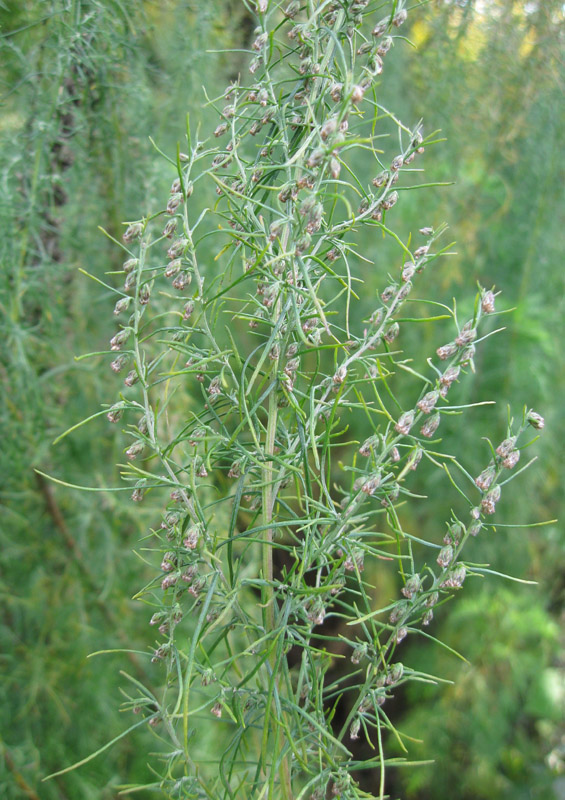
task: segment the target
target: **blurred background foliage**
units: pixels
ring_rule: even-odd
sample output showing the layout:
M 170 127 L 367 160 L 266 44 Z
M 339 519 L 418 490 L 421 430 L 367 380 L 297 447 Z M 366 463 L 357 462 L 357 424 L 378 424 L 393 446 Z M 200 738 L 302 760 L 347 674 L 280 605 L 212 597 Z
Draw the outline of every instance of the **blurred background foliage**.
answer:
M 125 492 L 73 492 L 36 476 L 34 466 L 63 480 L 99 488 L 121 487 L 118 467 L 126 439 L 100 416 L 53 447 L 55 436 L 116 398 L 107 367 L 100 359 L 75 361 L 75 355 L 105 348 L 114 330 L 109 292 L 79 271 L 99 277 L 119 266 L 119 253 L 98 230 L 98 225 L 118 237 L 122 222 L 159 207 L 172 177 L 148 139 L 170 154 L 182 138 L 187 110 L 206 132 L 215 122 L 200 85 L 213 97 L 244 68 L 246 54 L 215 52 L 248 47 L 254 25 L 244 5 L 233 0 L 186 1 L 180 0 L 4 0 L 0 5 L 0 182 L 0 301 L 2 406 L 0 412 L 0 587 L 2 602 L 0 629 L 0 796 L 7 798 L 114 798 L 120 785 L 153 781 L 147 754 L 160 749 L 156 733 L 139 729 L 82 769 L 41 785 L 41 778 L 95 750 L 130 725 L 119 713 L 121 670 L 150 684 L 159 678 L 143 658 L 118 654 L 86 658 L 93 651 L 126 647 L 144 652 L 151 643 L 145 610 L 130 599 L 149 574 L 143 560 L 132 554 L 156 517 L 150 506 L 132 509 Z M 497 306 L 515 310 L 505 318 L 507 328 L 480 350 L 475 379 L 461 382 L 461 403 L 496 398 L 497 405 L 476 408 L 444 435 L 444 451 L 464 453 L 469 471 L 478 471 L 489 456 L 483 436 L 503 437 L 507 407 L 532 406 L 546 417 L 546 433 L 536 445 L 539 461 L 504 493 L 497 519 L 524 525 L 475 540 L 466 557 L 539 584 L 534 586 L 493 579 L 467 586 L 452 606 L 439 612 L 433 633 L 466 656 L 468 665 L 430 643 L 411 645 L 403 659 L 413 667 L 455 681 L 437 688 L 413 683 L 388 711 L 399 728 L 417 739 L 410 756 L 435 763 L 389 774 L 387 793 L 412 800 L 565 798 L 564 653 L 559 634 L 565 590 L 565 555 L 559 526 L 528 527 L 528 523 L 556 518 L 561 500 L 564 372 L 561 358 L 565 201 L 563 67 L 565 24 L 563 3 L 552 0 L 433 0 L 410 14 L 408 35 L 416 48 L 398 43 L 389 61 L 378 100 L 411 127 L 423 117 L 426 131 L 439 128 L 446 141 L 425 153 L 426 181 L 454 181 L 456 186 L 403 193 L 394 219 L 401 237 L 422 225 L 448 223 L 458 251 L 422 277 L 420 296 L 470 309 L 476 281 L 503 291 Z M 454 498 L 435 472 L 422 468 L 415 477 L 415 487 L 432 498 L 405 511 L 404 525 L 443 531 Z M 400 256 L 390 240 L 365 241 L 360 246 L 377 268 L 363 267 L 367 298 L 373 297 Z M 418 368 L 452 333 L 439 325 L 406 330 L 402 344 Z M 390 575 L 380 564 L 371 575 L 386 605 L 393 589 Z M 363 439 L 362 420 L 353 418 L 348 436 Z M 359 776 L 368 791 L 376 784 L 374 774 Z

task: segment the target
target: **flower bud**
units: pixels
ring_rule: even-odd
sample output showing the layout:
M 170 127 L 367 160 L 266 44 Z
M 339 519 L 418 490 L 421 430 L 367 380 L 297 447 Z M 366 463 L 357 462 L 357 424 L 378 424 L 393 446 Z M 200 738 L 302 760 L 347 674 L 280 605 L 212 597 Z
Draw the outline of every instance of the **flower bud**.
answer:
M 139 238 L 143 231 L 143 224 L 139 223 L 134 223 L 128 226 L 122 237 L 125 243 L 129 243 L 135 239 Z
M 138 484 L 134 489 L 132 493 L 131 498 L 134 502 L 140 502 L 143 500 L 145 492 L 144 488 L 144 484 Z
M 403 282 L 409 282 L 414 275 L 416 270 L 415 266 L 412 262 L 407 262 L 404 266 L 402 271 L 401 276 Z
M 369 496 L 372 496 L 380 485 L 380 476 L 376 475 L 364 482 L 360 490 Z
M 196 574 L 196 567 L 190 566 L 184 570 L 180 576 L 182 581 L 187 584 L 191 584 Z
M 491 515 L 495 513 L 495 508 L 496 504 L 500 498 L 501 494 L 501 489 L 499 485 L 496 485 L 483 499 L 481 503 L 481 508 L 484 513 Z
M 446 360 L 456 354 L 458 349 L 454 342 L 441 346 L 436 351 L 438 357 L 442 360 Z
M 389 36 L 384 38 L 377 49 L 377 53 L 380 58 L 383 58 L 389 51 L 393 43 L 393 38 Z
M 173 215 L 177 210 L 180 205 L 184 200 L 182 193 L 178 192 L 170 196 L 167 204 L 166 211 L 169 215 Z
M 121 371 L 127 362 L 128 360 L 128 355 L 122 354 L 112 361 L 110 366 L 113 372 L 117 373 Z
M 369 52 L 372 48 L 372 44 L 368 42 L 365 42 L 357 49 L 356 54 L 359 55 L 363 55 Z
M 217 718 L 221 718 L 222 714 L 222 708 L 221 704 L 218 702 L 213 705 L 211 709 L 211 713 Z
M 399 601 L 392 610 L 389 616 L 389 621 L 393 626 L 402 619 L 405 615 L 410 605 L 405 601 Z
M 220 394 L 221 394 L 221 382 L 219 376 L 215 376 L 211 381 L 208 387 L 208 393 L 212 398 Z
M 281 220 L 275 220 L 270 226 L 270 232 L 269 237 L 270 241 L 273 241 L 280 236 L 283 230 L 284 226 L 284 222 Z
M 170 260 L 175 259 L 183 254 L 189 243 L 187 238 L 181 237 L 173 242 L 169 248 L 167 252 L 167 256 Z
M 513 450 L 507 457 L 503 459 L 502 464 L 504 468 L 511 469 L 518 463 L 520 456 L 520 450 Z
M 350 572 L 354 572 L 358 570 L 360 572 L 364 570 L 364 551 L 356 549 L 353 554 L 347 556 L 344 562 L 344 569 Z
M 129 460 L 133 460 L 143 451 L 144 447 L 144 443 L 141 441 L 137 441 L 130 446 L 126 451 L 126 455 Z
M 453 547 L 448 545 L 441 549 L 437 559 L 437 563 L 443 568 L 447 568 L 451 563 L 453 559 L 454 554 Z
M 365 440 L 359 449 L 359 453 L 364 456 L 369 456 L 372 448 L 376 446 L 378 442 L 378 436 L 374 435 L 376 436 L 372 436 Z
M 457 589 L 461 588 L 466 576 L 466 569 L 464 565 L 460 564 L 455 569 L 448 573 L 445 579 L 440 584 L 442 588 L 452 588 Z
M 364 90 L 359 84 L 353 87 L 351 95 L 351 100 L 353 104 L 358 104 L 363 100 L 364 94 Z
M 138 374 L 136 370 L 131 370 L 126 377 L 124 381 L 125 385 L 129 387 L 133 386 L 137 381 L 138 383 L 139 378 Z
M 472 344 L 467 347 L 461 352 L 461 358 L 460 362 L 461 366 L 465 366 L 469 364 L 474 358 L 476 349 Z
M 296 252 L 301 253 L 305 252 L 310 247 L 311 243 L 311 237 L 308 233 L 304 233 L 299 239 L 296 245 Z
M 161 528 L 166 529 L 170 529 L 177 525 L 180 520 L 180 515 L 175 512 L 170 512 L 166 514 L 165 518 L 161 524 Z
M 412 410 L 402 414 L 399 420 L 395 426 L 395 429 L 399 434 L 406 435 L 409 433 L 412 426 L 414 422 L 414 411 Z
M 484 470 L 475 480 L 476 486 L 482 491 L 487 491 L 491 484 L 494 479 L 496 472 L 496 468 L 492 465 Z
M 356 646 L 351 656 L 351 662 L 356 665 L 360 663 L 361 659 L 366 655 L 367 649 L 367 644 L 362 644 L 357 646 Z
M 123 312 L 127 310 L 129 306 L 131 301 L 131 297 L 121 297 L 116 303 L 114 309 L 114 315 L 118 315 Z
M 496 452 L 501 458 L 505 458 L 511 454 L 514 449 L 516 438 L 515 436 L 506 439 L 496 448 Z
M 417 404 L 417 408 L 426 414 L 431 413 L 435 406 L 439 397 L 439 393 L 437 390 L 433 390 L 424 395 L 424 396 Z
M 386 210 L 390 209 L 398 202 L 399 196 L 397 191 L 392 191 L 386 198 L 382 200 L 382 207 Z
M 187 531 L 183 540 L 183 544 L 187 549 L 192 550 L 196 549 L 201 535 L 201 528 L 197 525 L 192 525 Z
M 395 340 L 399 333 L 400 329 L 398 322 L 393 322 L 389 327 L 384 334 L 384 339 L 389 343 Z
M 428 254 L 429 246 L 425 245 L 418 247 L 414 252 L 415 259 L 419 259 L 424 257 Z
M 323 141 L 325 141 L 336 132 L 338 125 L 336 117 L 331 117 L 323 124 L 320 130 L 320 134 Z
M 124 408 L 122 404 L 119 403 L 114 405 L 108 410 L 107 414 L 107 418 L 109 422 L 114 423 L 118 422 L 122 415 L 124 410 Z
M 228 472 L 228 478 L 239 478 L 241 473 L 241 464 L 239 460 L 235 460 L 232 464 Z
M 339 83 L 333 83 L 330 88 L 330 95 L 332 99 L 335 103 L 340 102 L 342 94 L 343 84 Z
M 265 32 L 261 32 L 252 43 L 252 47 L 255 51 L 260 52 L 268 41 L 268 34 Z
M 392 22 L 395 27 L 399 27 L 406 21 L 407 17 L 407 11 L 404 9 L 400 9 L 395 15 Z
M 477 333 L 476 329 L 464 327 L 456 338 L 454 343 L 461 347 L 462 347 L 471 343 L 476 337 Z
M 319 166 L 322 162 L 325 154 L 323 149 L 317 148 L 319 149 L 314 150 L 306 161 L 306 165 L 311 168 Z
M 151 291 L 150 284 L 146 283 L 139 288 L 138 298 L 141 305 L 145 305 L 149 302 L 150 296 Z
M 423 452 L 422 448 L 418 447 L 413 451 L 408 461 L 407 465 L 410 470 L 415 470 L 419 464 L 423 456 Z
M 163 237 L 171 239 L 174 234 L 177 227 L 178 221 L 175 217 L 167 222 L 163 231 Z
M 171 572 L 176 566 L 177 562 L 177 558 L 174 552 L 171 551 L 166 553 L 163 557 L 161 564 L 161 570 L 164 572 Z M 153 622 L 150 624 L 154 624 Z
M 481 304 L 481 308 L 484 313 L 493 313 L 495 310 L 495 294 L 491 291 L 486 291 L 482 298 Z
M 540 430 L 544 428 L 545 422 L 543 417 L 534 411 L 530 410 L 527 415 L 527 421 L 534 429 Z
M 428 418 L 423 425 L 420 430 L 421 435 L 427 438 L 431 438 L 437 430 L 439 426 L 441 420 L 441 416 L 439 412 Z
M 130 258 L 125 261 L 122 266 L 123 270 L 126 275 L 130 274 L 137 266 L 140 260 L 136 258 Z
M 451 523 L 448 534 L 450 537 L 450 541 L 456 545 L 458 545 L 462 538 L 465 533 L 465 527 L 459 522 Z
M 408 633 L 408 631 L 406 627 L 401 627 L 397 630 L 395 638 L 397 644 L 398 644 L 403 641 L 406 637 Z
M 397 286 L 395 284 L 388 286 L 382 291 L 381 295 L 381 299 L 384 303 L 388 303 L 394 296 L 397 290 Z
M 381 38 L 386 31 L 388 27 L 388 19 L 380 21 L 372 30 L 372 35 L 376 38 Z
M 416 594 L 420 591 L 421 587 L 421 579 L 419 575 L 415 575 L 408 579 L 405 585 L 401 590 L 402 594 L 408 599 L 413 599 Z
M 289 19 L 293 19 L 300 10 L 300 3 L 296 0 L 292 0 L 283 12 L 284 16 Z
M 177 290 L 181 291 L 191 284 L 192 277 L 190 271 L 182 271 L 177 275 L 172 282 L 172 286 Z
M 373 185 L 378 188 L 388 182 L 390 175 L 388 170 L 381 171 L 376 177 L 375 176 L 372 180 Z
M 132 329 L 128 327 L 121 330 L 116 333 L 114 337 L 110 341 L 110 349 L 113 351 L 119 351 L 123 345 L 128 339 L 132 331 Z
M 130 272 L 132 273 L 128 274 L 124 283 L 124 288 L 126 291 L 130 291 L 136 286 L 137 280 L 137 274 L 134 272 Z
M 350 739 L 354 741 L 359 739 L 359 735 L 361 724 L 360 720 L 357 716 L 353 721 L 350 727 L 349 735 L 350 733 Z
M 450 366 L 443 374 L 440 379 L 440 385 L 449 387 L 457 379 L 460 373 L 460 366 Z
M 174 277 L 180 270 L 182 266 L 182 258 L 176 258 L 169 262 L 167 267 L 164 272 L 164 277 L 169 278 Z
M 251 74 L 255 74 L 258 70 L 262 64 L 262 59 L 260 58 L 254 58 L 250 63 L 249 67 L 249 71 Z
M 347 373 L 347 368 L 343 365 L 341 365 L 333 376 L 333 382 L 336 384 L 341 384 L 345 380 Z

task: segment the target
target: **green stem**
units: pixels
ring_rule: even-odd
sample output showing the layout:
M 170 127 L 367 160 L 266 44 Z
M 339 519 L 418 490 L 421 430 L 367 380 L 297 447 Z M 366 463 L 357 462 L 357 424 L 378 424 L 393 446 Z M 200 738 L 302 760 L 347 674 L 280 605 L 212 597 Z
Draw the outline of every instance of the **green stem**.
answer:
M 276 392 L 272 391 L 269 397 L 268 418 L 264 451 L 265 460 L 262 471 L 263 487 L 262 491 L 263 523 L 266 526 L 262 546 L 262 560 L 263 578 L 267 583 L 263 592 L 263 603 L 265 607 L 265 616 L 266 630 L 271 632 L 274 628 L 275 619 L 274 610 L 273 567 L 272 545 L 273 539 L 273 529 L 270 525 L 273 517 L 273 509 L 275 497 L 273 484 L 274 474 L 272 458 L 274 451 L 278 409 L 277 404 Z

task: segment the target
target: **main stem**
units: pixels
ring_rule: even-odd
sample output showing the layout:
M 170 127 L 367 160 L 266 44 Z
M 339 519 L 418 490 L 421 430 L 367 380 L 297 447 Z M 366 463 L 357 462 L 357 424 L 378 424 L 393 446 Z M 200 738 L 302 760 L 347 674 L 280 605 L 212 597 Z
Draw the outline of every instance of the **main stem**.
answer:
M 266 582 L 263 594 L 263 601 L 265 608 L 265 620 L 266 630 L 271 632 L 274 628 L 275 620 L 273 577 L 273 554 L 272 550 L 273 534 L 272 521 L 275 496 L 274 489 L 274 474 L 272 457 L 274 453 L 278 409 L 275 387 L 269 395 L 267 428 L 264 451 L 265 460 L 262 471 L 263 488 L 262 493 L 263 518 L 264 530 L 262 548 L 262 562 L 263 578 Z
M 275 485 L 275 471 L 273 464 L 278 413 L 276 386 L 273 384 L 268 401 L 268 415 L 264 449 L 264 462 L 262 470 L 262 514 L 264 529 L 262 545 L 262 570 L 265 583 L 262 594 L 262 599 L 264 610 L 264 617 L 265 633 L 272 632 L 275 627 L 275 608 L 273 578 L 273 538 L 274 532 L 272 527 L 273 511 L 276 498 L 277 489 Z M 283 756 L 280 763 L 280 784 L 283 800 L 292 800 L 292 788 L 289 765 L 287 757 Z M 269 660 L 270 666 L 274 673 L 277 669 L 277 660 L 276 647 L 272 648 Z M 273 380 L 276 384 L 279 359 L 273 361 L 272 372 Z M 278 742 L 282 731 L 274 729 L 275 741 L 275 751 L 279 750 Z M 275 312 L 276 318 L 280 313 L 280 301 Z M 271 764 L 274 769 L 275 753 L 273 753 Z M 278 693 L 279 681 L 277 675 L 275 681 Z

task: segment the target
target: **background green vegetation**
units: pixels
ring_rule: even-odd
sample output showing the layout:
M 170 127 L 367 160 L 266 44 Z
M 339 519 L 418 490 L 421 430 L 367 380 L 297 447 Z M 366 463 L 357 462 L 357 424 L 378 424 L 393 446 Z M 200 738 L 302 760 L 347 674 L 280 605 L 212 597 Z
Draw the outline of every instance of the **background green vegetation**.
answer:
M 103 349 L 114 330 L 109 293 L 78 270 L 100 277 L 119 266 L 119 253 L 98 230 L 98 225 L 119 236 L 121 222 L 158 207 L 172 179 L 147 137 L 171 153 L 182 136 L 187 110 L 209 131 L 217 120 L 203 104 L 202 82 L 212 97 L 244 66 L 245 55 L 207 52 L 248 46 L 253 27 L 243 5 L 232 0 L 205 2 L 118 0 L 7 0 L 0 4 L 1 117 L 0 122 L 0 304 L 2 404 L 0 414 L 0 588 L 3 606 L 0 627 L 0 796 L 7 798 L 114 798 L 119 785 L 152 781 L 146 753 L 160 750 L 155 734 L 142 728 L 84 768 L 43 785 L 41 777 L 89 754 L 132 723 L 119 714 L 121 670 L 155 683 L 160 673 L 121 653 L 86 659 L 96 650 L 125 647 L 145 651 L 152 641 L 144 607 L 129 600 L 150 573 L 134 554 L 155 517 L 150 507 L 132 508 L 127 493 L 76 492 L 38 480 L 33 467 L 87 487 L 120 487 L 118 468 L 126 439 L 101 416 L 52 447 L 55 436 L 116 398 L 106 359 L 74 361 L 77 354 Z M 412 127 L 423 116 L 427 130 L 440 128 L 447 141 L 425 153 L 426 180 L 454 181 L 456 186 L 404 193 L 394 213 L 399 233 L 447 220 L 458 252 L 424 276 L 419 294 L 446 303 L 455 295 L 463 307 L 472 301 L 475 281 L 504 290 L 497 307 L 514 308 L 505 330 L 481 350 L 475 382 L 465 381 L 461 403 L 495 398 L 498 404 L 473 410 L 457 430 L 457 448 L 477 470 L 487 457 L 482 435 L 503 436 L 507 403 L 516 409 L 527 403 L 546 417 L 546 432 L 536 447 L 540 461 L 505 492 L 497 519 L 521 524 L 557 517 L 562 479 L 559 444 L 563 441 L 562 295 L 565 209 L 563 151 L 565 120 L 563 55 L 565 30 L 562 2 L 492 0 L 480 3 L 433 2 L 410 14 L 408 35 L 417 47 L 401 46 L 389 57 L 379 100 Z M 467 666 L 433 645 L 413 647 L 404 659 L 414 667 L 454 680 L 453 686 L 413 688 L 394 700 L 394 723 L 423 743 L 413 745 L 413 758 L 435 759 L 435 764 L 391 776 L 386 788 L 392 797 L 446 800 L 564 797 L 565 771 L 563 644 L 557 635 L 563 615 L 565 557 L 557 525 L 540 528 L 500 529 L 492 538 L 479 537 L 468 558 L 540 583 L 537 587 L 493 580 L 471 585 L 437 615 L 434 633 L 469 658 Z M 409 510 L 406 525 L 443 529 L 451 502 L 433 473 L 422 469 L 417 478 L 431 499 Z M 365 274 L 367 299 L 383 286 L 395 254 L 387 241 L 366 241 L 361 248 L 377 265 Z M 420 365 L 445 338 L 444 331 L 418 326 L 418 337 L 403 339 L 405 350 Z M 385 596 L 390 594 L 390 576 L 374 575 Z M 362 420 L 352 419 L 352 434 L 363 439 Z M 445 450 L 456 448 L 447 431 Z

